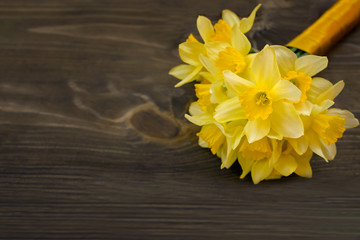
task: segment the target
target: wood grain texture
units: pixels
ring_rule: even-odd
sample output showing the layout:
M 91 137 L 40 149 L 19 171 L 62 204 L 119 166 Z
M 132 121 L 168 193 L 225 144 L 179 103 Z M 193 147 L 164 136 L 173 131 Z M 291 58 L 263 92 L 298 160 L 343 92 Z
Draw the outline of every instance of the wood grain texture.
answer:
M 196 16 L 202 14 L 215 21 L 219 18 L 222 9 L 228 8 L 245 17 L 259 1 L 263 4 L 253 29 L 248 35 L 255 47 L 260 48 L 266 44 L 285 44 L 320 16 L 334 1 L 297 1 L 275 0 L 260 1 L 230 0 L 188 0 L 176 1 L 154 0 L 38 0 L 1 0 L 0 5 L 0 139 L 0 239 L 263 239 L 360 239 L 360 147 L 360 128 L 348 130 L 338 144 L 337 158 L 328 164 L 316 156 L 311 160 L 314 175 L 311 180 L 294 176 L 253 186 L 250 178 L 239 180 L 241 169 L 237 164 L 229 170 L 220 170 L 220 161 L 207 150 L 198 147 L 195 134 L 199 129 L 185 120 L 183 116 L 194 97 L 193 88 L 189 85 L 176 89 L 172 86 L 178 81 L 167 74 L 169 69 L 180 63 L 176 45 L 185 40 L 188 33 L 196 33 Z M 360 29 L 356 28 L 329 53 L 330 66 L 320 75 L 334 82 L 343 79 L 346 83 L 345 89 L 337 99 L 336 106 L 351 110 L 359 119 L 360 115 L 359 91 L 360 87 Z

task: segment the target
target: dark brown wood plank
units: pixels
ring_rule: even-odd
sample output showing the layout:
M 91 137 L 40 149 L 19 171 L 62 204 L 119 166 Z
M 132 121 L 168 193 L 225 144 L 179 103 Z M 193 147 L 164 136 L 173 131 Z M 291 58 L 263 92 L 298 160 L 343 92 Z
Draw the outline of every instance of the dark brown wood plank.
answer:
M 228 8 L 246 17 L 258 2 L 252 1 L 219 0 L 181 1 L 146 0 L 137 1 L 93 0 L 64 1 L 56 0 L 29 1 L 24 0 L 2 0 L 0 5 L 0 130 L 2 134 L 0 149 L 0 239 L 241 239 L 360 239 L 360 167 L 360 128 L 348 130 L 338 144 L 338 154 L 334 161 L 327 163 L 315 156 L 312 161 L 314 175 L 311 180 L 293 176 L 284 179 L 253 185 L 250 178 L 238 180 L 241 170 L 237 164 L 229 170 L 220 170 L 219 160 L 208 151 L 197 146 L 196 132 L 198 128 L 187 122 L 183 116 L 194 97 L 192 86 L 175 89 L 176 80 L 167 74 L 169 69 L 178 64 L 177 46 L 191 32 L 196 33 L 196 15 L 203 14 L 215 21 L 219 18 L 222 9 Z M 249 37 L 256 47 L 260 48 L 266 44 L 285 44 L 320 16 L 334 1 L 301 1 L 265 0 Z M 349 109 L 359 118 L 360 29 L 356 28 L 329 53 L 330 66 L 320 75 L 334 82 L 343 79 L 346 83 L 345 91 L 337 98 L 336 106 Z

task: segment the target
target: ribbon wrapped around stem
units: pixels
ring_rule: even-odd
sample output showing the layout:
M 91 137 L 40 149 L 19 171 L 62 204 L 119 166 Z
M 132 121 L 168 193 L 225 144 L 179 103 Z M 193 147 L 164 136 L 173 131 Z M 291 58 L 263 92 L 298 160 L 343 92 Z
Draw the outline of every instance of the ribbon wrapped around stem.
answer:
M 314 23 L 303 32 L 287 44 L 287 46 L 299 49 L 310 54 L 323 55 L 325 54 L 340 40 L 358 24 L 360 20 L 360 0 L 339 0 Z

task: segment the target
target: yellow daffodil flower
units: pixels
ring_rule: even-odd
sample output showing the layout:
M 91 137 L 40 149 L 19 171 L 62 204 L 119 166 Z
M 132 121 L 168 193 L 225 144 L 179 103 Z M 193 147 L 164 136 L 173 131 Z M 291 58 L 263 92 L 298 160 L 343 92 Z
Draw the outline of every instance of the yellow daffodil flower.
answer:
M 278 159 L 280 154 L 278 145 L 278 141 L 269 139 L 267 136 L 261 139 L 250 144 L 245 137 L 241 145 L 240 150 L 238 153 L 238 161 L 241 166 L 243 171 L 240 177 L 242 180 L 250 171 L 254 185 L 265 179 L 269 177 L 272 173 L 274 169 L 274 164 Z
M 303 115 L 301 117 L 304 124 L 304 136 L 296 139 L 288 139 L 289 142 L 298 154 L 302 154 L 309 148 L 318 155 L 325 159 L 325 161 L 334 159 L 336 152 L 336 143 L 338 139 L 342 137 L 344 131 L 349 128 L 353 128 L 359 125 L 359 122 L 350 111 L 333 108 L 329 108 L 334 104 L 333 99 L 340 93 L 344 86 L 343 80 L 333 85 L 328 80 L 320 78 L 314 78 L 312 85 L 308 93 L 308 97 L 314 104 L 311 110 L 311 114 L 308 116 Z
M 236 14 L 229 10 L 224 10 L 222 14 L 222 18 L 213 26 L 210 20 L 204 16 L 199 16 L 197 20 L 197 27 L 200 34 L 204 42 L 207 43 L 211 41 L 215 42 L 216 41 L 226 42 L 230 43 L 231 41 L 230 32 L 232 28 L 236 26 L 242 33 L 246 33 L 252 28 L 256 13 L 259 8 L 260 8 L 261 4 L 258 4 L 252 12 L 248 18 L 240 19 Z
M 310 88 L 312 81 L 312 77 L 327 67 L 328 61 L 327 57 L 316 56 L 314 55 L 309 55 L 297 58 L 296 54 L 284 46 L 275 45 L 271 47 L 275 50 L 275 51 L 280 72 L 282 78 L 288 80 L 301 90 L 302 94 L 299 102 L 302 103 L 306 101 L 307 97 L 307 92 Z
M 238 160 L 243 170 L 243 172 L 240 178 L 244 178 L 250 171 L 254 184 L 256 184 L 263 180 L 276 179 L 280 178 L 283 176 L 288 176 L 294 173 L 300 176 L 310 178 L 312 175 L 311 167 L 309 162 L 312 156 L 312 150 L 307 150 L 304 154 L 299 155 L 286 140 L 277 140 L 264 138 L 253 143 L 249 143 L 245 140 L 242 147 L 238 156 Z M 244 151 L 249 151 L 244 155 Z
M 258 4 L 253 10 L 249 16 L 250 17 L 240 19 L 235 13 L 227 9 L 222 11 L 222 19 L 231 27 L 233 27 L 235 25 L 239 26 L 241 32 L 243 33 L 247 33 L 252 28 L 255 18 L 256 14 L 258 10 L 261 6 L 261 4 Z
M 195 41 L 188 41 L 179 45 L 179 53 L 181 60 L 188 64 L 182 64 L 175 67 L 170 70 L 169 74 L 182 80 L 176 84 L 175 87 L 179 87 L 187 83 L 194 81 L 198 76 L 203 67 L 199 59 L 199 54 L 205 54 L 206 51 L 204 46 L 202 43 Z
M 197 26 L 200 34 L 205 43 L 216 42 L 222 42 L 230 44 L 219 56 L 216 64 L 217 68 L 215 76 L 227 68 L 234 69 L 238 72 L 244 72 L 246 65 L 246 61 L 245 57 L 249 52 L 251 47 L 249 42 L 243 33 L 247 32 L 252 28 L 256 13 L 260 6 L 260 3 L 252 12 L 248 18 L 241 19 L 234 13 L 229 10 L 223 10 L 223 16 L 224 20 L 221 19 L 213 26 L 208 18 L 200 15 L 197 20 Z M 204 65 L 211 74 L 213 72 L 208 69 L 213 68 L 207 59 L 203 60 L 207 56 L 204 44 L 199 42 L 191 33 L 186 41 L 179 45 L 179 54 L 181 59 L 185 64 L 178 65 L 170 70 L 169 74 L 181 80 L 174 87 L 179 87 L 185 84 L 193 81 L 199 78 L 199 75 Z M 199 58 L 201 54 L 203 58 Z M 219 78 L 214 79 L 219 81 Z
M 300 176 L 309 178 L 312 177 L 312 172 L 311 167 L 309 162 L 312 156 L 312 151 L 308 150 L 300 155 L 298 154 L 286 140 L 282 140 L 279 144 L 279 148 L 281 149 L 281 154 L 277 160 L 274 164 L 274 170 L 281 176 L 288 176 L 294 172 Z
M 212 82 L 223 78 L 222 72 L 225 70 L 229 70 L 237 74 L 245 73 L 250 61 L 247 57 L 251 49 L 251 44 L 244 34 L 251 29 L 257 11 L 260 6 L 259 4 L 253 11 L 249 17 L 241 19 L 234 13 L 229 10 L 223 10 L 223 20 L 221 19 L 213 27 L 209 19 L 203 16 L 199 16 L 197 22 L 198 30 L 204 41 L 207 52 L 207 56 L 201 55 L 200 60 L 211 75 L 214 80 Z
M 207 147 L 210 148 L 211 152 L 214 154 L 216 154 L 221 146 L 225 143 L 225 139 L 226 140 L 224 135 L 220 128 L 215 124 L 207 124 L 202 127 L 201 130 L 197 135 L 201 139 L 207 143 Z
M 199 145 L 205 147 L 210 148 L 213 154 L 217 154 L 218 150 L 222 147 L 226 139 L 224 134 L 224 130 L 223 126 L 215 121 L 212 116 L 211 111 L 207 106 L 208 111 L 204 111 L 202 107 L 198 102 L 195 102 L 190 105 L 189 111 L 190 115 L 186 114 L 185 117 L 191 122 L 197 125 L 202 127 L 199 133 L 196 134 L 199 136 Z
M 267 46 L 255 56 L 251 66 L 251 73 L 252 81 L 244 79 L 229 71 L 224 71 L 225 84 L 232 93 L 236 96 L 219 104 L 216 108 L 214 117 L 218 122 L 222 123 L 235 120 L 244 119 L 249 120 L 245 128 L 246 135 L 250 143 L 259 140 L 269 134 L 274 137 L 280 138 L 285 137 L 297 138 L 303 135 L 303 124 L 292 103 L 300 100 L 301 91 L 289 81 L 281 79 L 274 51 L 271 47 Z
M 232 144 L 227 142 L 232 138 L 227 132 L 232 127 L 216 122 L 213 118 L 211 105 L 208 105 L 206 111 L 204 111 L 197 101 L 190 105 L 189 111 L 190 115 L 186 114 L 185 117 L 191 122 L 201 127 L 200 132 L 196 134 L 199 138 L 199 146 L 206 148 L 210 148 L 211 152 L 221 158 L 223 163 L 221 167 L 231 166 L 233 162 L 235 162 L 237 156 L 235 151 L 231 148 Z M 240 127 L 237 123 L 236 128 Z

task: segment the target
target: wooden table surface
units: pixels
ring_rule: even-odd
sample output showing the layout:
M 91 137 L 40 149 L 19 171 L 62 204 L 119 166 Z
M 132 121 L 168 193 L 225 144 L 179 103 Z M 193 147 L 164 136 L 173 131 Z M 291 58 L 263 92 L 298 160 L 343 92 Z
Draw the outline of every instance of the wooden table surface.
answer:
M 261 48 L 266 44 L 285 44 L 320 16 L 334 1 L 329 0 L 311 1 L 264 0 L 260 1 L 232 0 L 183 0 L 179 1 L 159 0 L 1 0 L 0 5 L 0 129 L 1 134 L 0 167 L 0 239 L 207 239 L 360 239 L 360 128 L 349 129 L 338 143 L 338 152 L 334 161 L 326 163 L 317 156 L 312 159 L 313 179 L 306 179 L 295 176 L 254 185 L 249 177 L 240 181 L 241 168 L 237 164 L 229 170 L 220 170 L 220 160 L 212 155 L 209 150 L 200 148 L 195 135 L 199 128 L 189 123 L 184 116 L 190 102 L 195 99 L 192 84 L 179 88 L 173 87 L 178 80 L 168 75 L 169 69 L 180 63 L 177 47 L 191 32 L 196 33 L 196 15 L 204 14 L 214 21 L 220 18 L 222 9 L 231 9 L 241 16 L 247 16 L 259 1 L 262 5 L 252 31 L 248 35 L 255 48 Z M 348 109 L 360 118 L 360 28 L 356 28 L 328 54 L 330 66 L 319 75 L 335 82 L 343 79 L 347 85 L 335 103 L 337 107 Z

